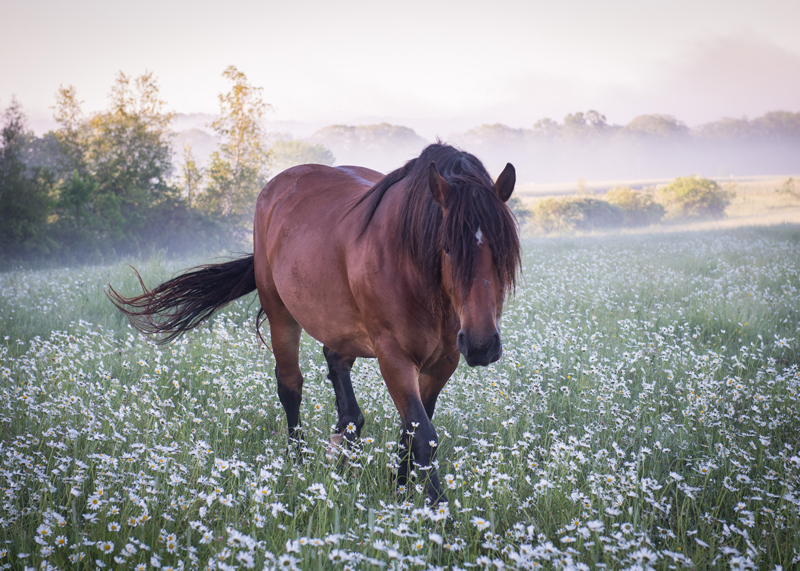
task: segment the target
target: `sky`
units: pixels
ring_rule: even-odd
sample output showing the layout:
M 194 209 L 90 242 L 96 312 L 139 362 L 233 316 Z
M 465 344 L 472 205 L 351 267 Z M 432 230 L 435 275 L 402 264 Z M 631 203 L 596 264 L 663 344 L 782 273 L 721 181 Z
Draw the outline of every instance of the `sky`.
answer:
M 498 121 L 519 129 L 547 116 L 560 121 L 567 113 L 595 109 L 606 115 L 610 123 L 625 124 L 640 113 L 672 114 L 691 126 L 725 117 L 755 117 L 772 110 L 800 111 L 800 1 L 690 0 L 519 1 L 505 0 L 322 0 L 232 0 L 221 2 L 171 0 L 124 2 L 85 0 L 0 0 L 0 108 L 5 108 L 15 94 L 36 126 L 47 125 L 58 86 L 74 85 L 87 113 L 105 108 L 111 84 L 119 70 L 133 76 L 152 70 L 170 109 L 180 113 L 217 113 L 217 95 L 228 88 L 220 73 L 230 64 L 242 70 L 273 107 L 270 120 L 324 125 L 336 123 L 359 124 L 387 121 L 411 126 L 428 137 Z

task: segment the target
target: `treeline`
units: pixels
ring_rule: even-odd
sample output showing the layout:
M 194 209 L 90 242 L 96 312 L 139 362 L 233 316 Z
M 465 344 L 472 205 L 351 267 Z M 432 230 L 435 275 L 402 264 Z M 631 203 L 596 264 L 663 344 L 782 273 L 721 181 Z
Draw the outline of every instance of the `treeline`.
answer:
M 260 90 L 249 84 L 244 73 L 231 66 L 222 75 L 230 82 L 230 91 L 219 96 L 220 114 L 210 126 L 220 144 L 205 165 L 200 165 L 188 147 L 184 150 L 179 170 L 174 167 L 172 113 L 167 112 L 152 73 L 134 79 L 120 72 L 111 90 L 108 109 L 85 116 L 74 87 L 60 87 L 54 107 L 54 117 L 60 127 L 38 138 L 28 129 L 26 115 L 16 99 L 3 112 L 0 157 L 0 263 L 6 264 L 32 258 L 55 259 L 64 262 L 97 260 L 110 255 L 145 253 L 163 248 L 173 252 L 243 246 L 249 241 L 255 198 L 268 179 L 271 155 L 267 147 L 262 118 L 268 107 L 262 100 Z M 313 145 L 287 143 L 284 151 L 302 162 Z
M 642 178 L 672 178 L 688 171 L 708 176 L 771 174 L 795 174 L 800 168 L 800 112 L 774 111 L 752 120 L 726 118 L 692 128 L 672 116 L 655 114 L 638 116 L 626 125 L 611 125 L 602 113 L 592 111 L 569 114 L 560 122 L 547 118 L 538 121 L 530 128 L 517 129 L 501 124 L 486 125 L 451 136 L 452 140 L 482 157 L 492 171 L 511 161 L 517 166 L 521 180 L 528 182 L 558 182 L 582 177 L 597 180 L 610 180 Z

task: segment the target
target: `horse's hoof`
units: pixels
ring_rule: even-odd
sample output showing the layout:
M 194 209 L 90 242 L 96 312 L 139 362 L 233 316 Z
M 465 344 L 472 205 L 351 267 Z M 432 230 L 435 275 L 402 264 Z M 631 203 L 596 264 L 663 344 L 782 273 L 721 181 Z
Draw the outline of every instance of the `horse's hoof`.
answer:
M 345 439 L 344 434 L 333 434 L 329 440 L 329 445 L 326 452 L 326 457 L 330 463 L 339 460 L 343 456 L 342 453 L 343 444 Z

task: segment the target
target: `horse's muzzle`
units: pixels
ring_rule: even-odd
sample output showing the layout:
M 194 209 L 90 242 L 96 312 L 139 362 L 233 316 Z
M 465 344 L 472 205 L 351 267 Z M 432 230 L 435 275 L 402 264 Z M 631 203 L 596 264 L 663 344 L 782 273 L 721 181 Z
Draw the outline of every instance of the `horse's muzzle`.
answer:
M 500 334 L 496 331 L 487 338 L 481 339 L 473 339 L 462 330 L 458 333 L 457 340 L 457 348 L 465 358 L 468 365 L 472 367 L 477 366 L 485 366 L 490 364 L 499 360 L 502 354 L 502 344 Z

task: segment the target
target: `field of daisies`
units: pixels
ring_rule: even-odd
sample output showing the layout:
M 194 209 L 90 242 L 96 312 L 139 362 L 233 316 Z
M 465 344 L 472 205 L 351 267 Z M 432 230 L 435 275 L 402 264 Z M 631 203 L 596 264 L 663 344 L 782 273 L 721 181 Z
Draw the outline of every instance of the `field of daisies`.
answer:
M 287 448 L 284 414 L 276 394 L 273 357 L 254 332 L 255 297 L 245 298 L 225 309 L 206 325 L 164 347 L 132 330 L 103 295 L 107 282 L 129 295 L 137 290 L 132 270 L 125 265 L 49 270 L 18 270 L 0 274 L 0 567 L 16 569 L 172 569 L 794 569 L 800 562 L 800 226 L 671 234 L 525 241 L 523 275 L 503 317 L 504 358 L 488 368 L 459 367 L 440 397 L 434 421 L 440 436 L 438 467 L 450 502 L 433 507 L 424 504 L 418 483 L 400 495 L 393 484 L 399 419 L 374 361 L 357 361 L 352 380 L 366 419 L 363 435 L 345 463 L 326 454 L 337 412 L 320 345 L 306 336 L 302 343 L 304 454 Z M 150 286 L 203 259 L 155 260 L 134 262 Z

